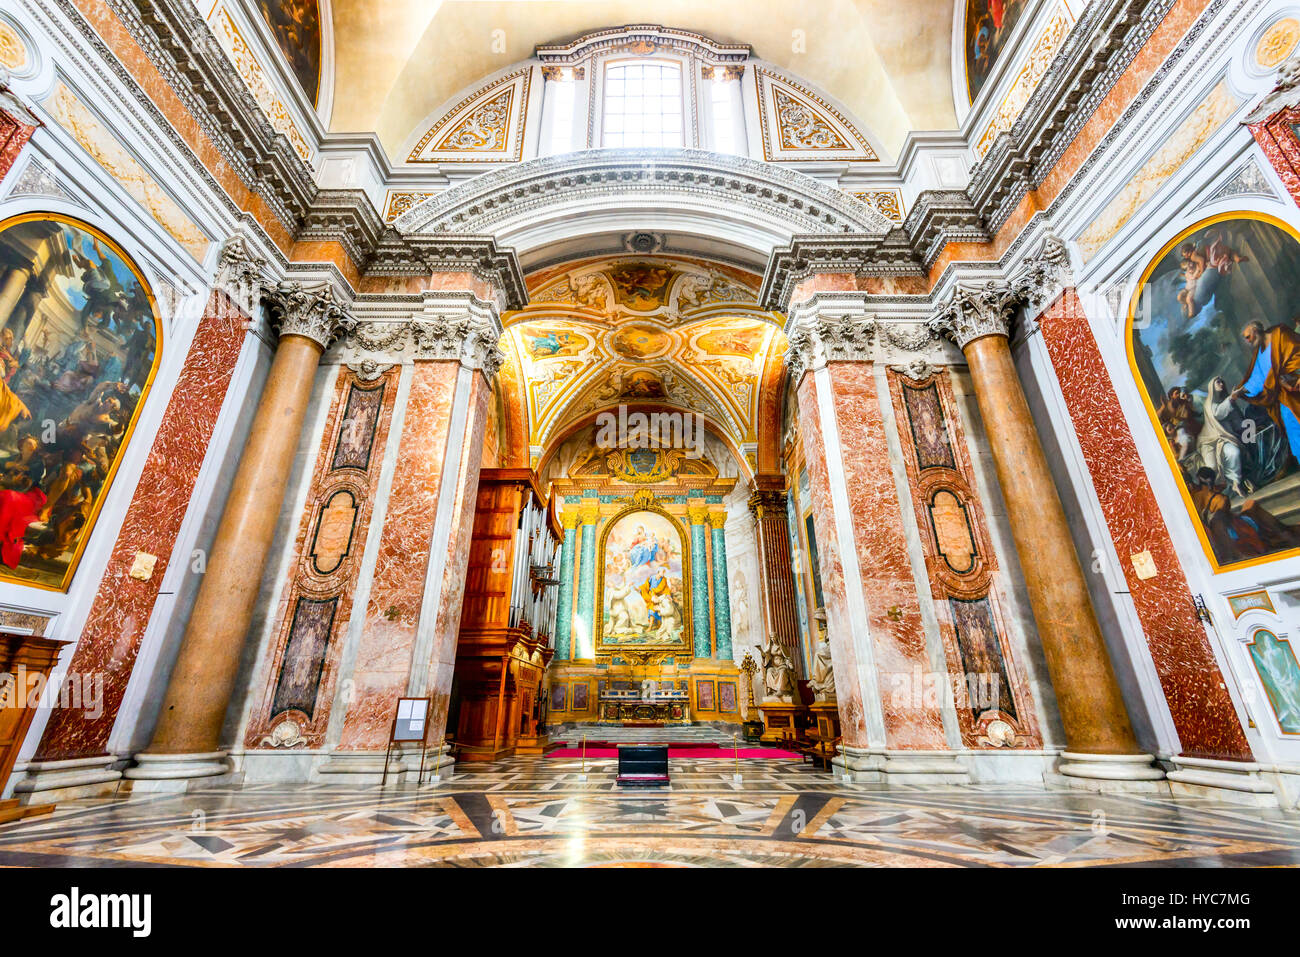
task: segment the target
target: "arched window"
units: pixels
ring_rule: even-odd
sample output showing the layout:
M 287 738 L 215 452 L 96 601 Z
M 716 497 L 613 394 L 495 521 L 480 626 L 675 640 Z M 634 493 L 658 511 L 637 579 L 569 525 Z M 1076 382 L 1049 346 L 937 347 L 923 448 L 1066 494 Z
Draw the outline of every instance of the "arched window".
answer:
M 602 131 L 602 145 L 606 147 L 680 147 L 684 145 L 683 116 L 683 96 L 681 66 L 677 62 L 635 60 L 609 63 L 605 68 Z

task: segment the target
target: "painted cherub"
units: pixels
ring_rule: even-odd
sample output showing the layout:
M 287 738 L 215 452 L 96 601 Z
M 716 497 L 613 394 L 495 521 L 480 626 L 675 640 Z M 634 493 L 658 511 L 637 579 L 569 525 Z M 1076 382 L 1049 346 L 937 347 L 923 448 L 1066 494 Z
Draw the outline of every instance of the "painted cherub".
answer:
M 1184 289 L 1178 293 L 1177 298 L 1186 317 L 1190 318 L 1195 315 L 1196 307 L 1195 302 L 1197 285 L 1207 266 L 1207 259 L 1203 251 L 1193 243 L 1184 243 L 1180 250 L 1180 269 L 1184 278 Z

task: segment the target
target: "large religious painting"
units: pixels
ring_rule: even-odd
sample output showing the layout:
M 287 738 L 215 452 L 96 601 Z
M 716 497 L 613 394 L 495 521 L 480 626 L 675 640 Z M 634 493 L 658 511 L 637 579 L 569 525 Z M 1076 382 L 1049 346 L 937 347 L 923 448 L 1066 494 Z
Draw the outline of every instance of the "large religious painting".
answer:
M 279 47 L 288 61 L 303 90 L 314 104 L 318 105 L 322 54 L 322 35 L 318 0 L 258 0 L 257 4 Z
M 1161 251 L 1144 275 L 1130 309 L 1129 346 L 1132 367 L 1203 544 L 1216 569 L 1273 559 L 1300 548 L 1300 332 L 1300 242 L 1294 229 L 1279 220 L 1258 214 L 1228 214 L 1203 221 L 1181 234 Z
M 74 220 L 50 214 L 27 214 L 0 222 L 0 579 L 66 591 L 120 462 L 154 375 L 160 330 L 149 285 L 123 250 L 96 229 Z
M 680 526 L 664 512 L 656 509 L 631 507 L 610 520 L 602 533 L 599 563 L 600 571 L 597 654 L 636 649 L 685 649 L 690 647 L 688 563 L 685 535 Z
M 969 99 L 974 102 L 993 70 L 1027 3 L 1023 0 L 968 0 L 965 18 L 965 60 Z

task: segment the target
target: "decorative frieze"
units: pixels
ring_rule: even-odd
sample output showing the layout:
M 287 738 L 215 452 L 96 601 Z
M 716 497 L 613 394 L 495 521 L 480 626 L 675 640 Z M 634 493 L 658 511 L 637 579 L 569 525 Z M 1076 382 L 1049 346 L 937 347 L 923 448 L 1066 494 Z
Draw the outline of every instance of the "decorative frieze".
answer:
M 435 315 L 395 321 L 375 321 L 359 322 L 349 333 L 346 345 L 349 350 L 381 356 L 390 364 L 405 361 L 454 360 L 474 369 L 482 369 L 487 376 L 494 376 L 506 359 L 498 345 L 502 332 L 499 324 L 486 317 L 466 313 L 459 315 Z M 376 368 L 381 363 L 371 358 L 352 360 L 363 367 L 367 361 Z
M 805 371 L 823 365 L 829 361 L 870 361 L 878 325 L 874 317 L 860 313 L 847 313 L 835 315 L 818 312 L 797 319 L 787 333 L 789 345 L 784 360 L 795 382 Z

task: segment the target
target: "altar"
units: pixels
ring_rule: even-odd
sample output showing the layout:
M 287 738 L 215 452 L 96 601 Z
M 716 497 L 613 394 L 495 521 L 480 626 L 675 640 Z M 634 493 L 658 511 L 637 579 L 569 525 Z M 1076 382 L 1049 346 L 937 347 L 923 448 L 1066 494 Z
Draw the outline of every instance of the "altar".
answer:
M 633 690 L 607 690 L 600 695 L 600 711 L 598 725 L 613 725 L 636 724 L 642 723 L 687 725 L 691 724 L 688 692 L 681 690 L 658 690 L 646 693 Z

